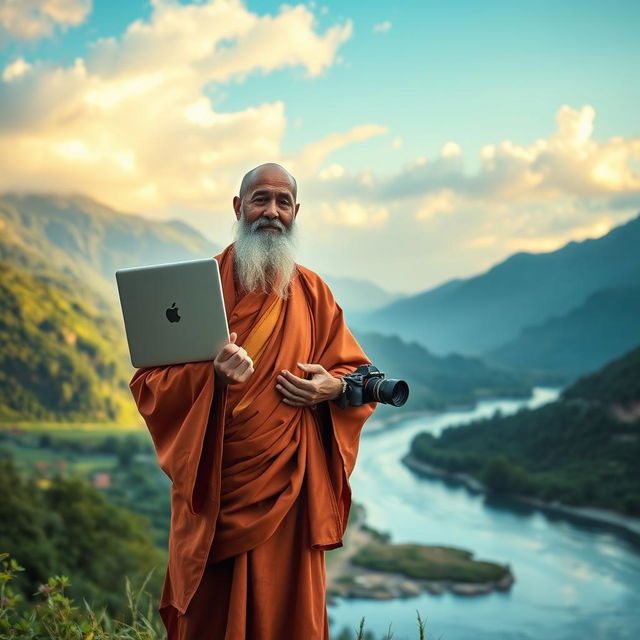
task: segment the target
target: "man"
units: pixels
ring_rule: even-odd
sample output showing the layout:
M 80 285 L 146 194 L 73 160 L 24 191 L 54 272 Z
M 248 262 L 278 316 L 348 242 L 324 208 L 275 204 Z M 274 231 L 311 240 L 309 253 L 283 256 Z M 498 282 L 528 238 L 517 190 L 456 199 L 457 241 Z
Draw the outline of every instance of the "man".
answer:
M 341 409 L 335 401 L 343 392 L 342 376 L 370 362 L 345 324 L 343 316 L 328 287 L 316 273 L 294 262 L 295 219 L 299 209 L 296 180 L 280 165 L 267 162 L 246 174 L 233 204 L 237 220 L 235 241 L 217 254 L 231 338 L 212 361 L 138 369 L 130 382 L 131 391 L 150 431 L 161 467 L 172 481 L 172 509 L 168 564 L 159 610 L 171 640 L 328 640 L 324 551 L 341 546 L 352 500 L 348 479 L 354 468 L 362 426 L 375 409 L 375 403 Z

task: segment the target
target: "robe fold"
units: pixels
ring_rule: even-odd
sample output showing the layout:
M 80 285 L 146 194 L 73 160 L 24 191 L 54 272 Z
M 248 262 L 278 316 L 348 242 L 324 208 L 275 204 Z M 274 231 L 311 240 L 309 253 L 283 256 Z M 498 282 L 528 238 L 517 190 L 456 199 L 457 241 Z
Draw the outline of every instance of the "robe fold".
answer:
M 343 313 L 325 282 L 315 273 L 297 263 L 288 300 L 258 291 L 241 295 L 233 272 L 233 243 L 214 257 L 219 263 L 229 329 L 238 333 L 236 344 L 244 347 L 254 363 L 254 373 L 246 382 L 227 386 L 217 383 L 212 361 L 137 369 L 128 385 L 150 432 L 161 469 L 172 480 L 171 497 L 172 507 L 168 564 L 159 608 L 171 640 L 178 616 L 185 614 L 202 581 L 197 601 L 201 607 L 209 574 L 202 580 L 205 571 L 222 571 L 213 581 L 222 586 L 224 571 L 238 578 L 230 588 L 236 596 L 225 595 L 236 609 L 252 604 L 237 596 L 240 566 L 246 565 L 259 572 L 259 558 L 267 558 L 267 544 L 271 553 L 289 554 L 289 541 L 302 539 L 305 554 L 341 547 L 351 505 L 349 478 L 355 465 L 361 429 L 376 407 L 375 403 L 341 409 L 334 401 L 321 402 L 315 407 L 297 407 L 284 403 L 276 385 L 276 377 L 284 368 L 303 378 L 307 376 L 296 363 L 318 363 L 335 376 L 343 375 L 370 361 L 345 324 Z M 291 576 L 268 586 L 273 603 L 290 599 L 281 594 L 292 593 L 291 579 L 307 583 L 320 569 L 319 560 L 289 562 Z M 250 624 L 242 622 L 246 612 L 230 610 L 225 635 L 215 636 L 228 640 L 278 637 L 266 628 L 249 633 Z M 324 601 L 324 596 L 300 584 L 293 590 Z M 269 625 L 268 618 L 254 613 L 253 624 Z M 296 563 L 310 567 L 308 575 L 295 572 Z M 271 604 L 256 603 L 254 609 L 270 610 Z M 292 532 L 304 524 L 304 538 Z M 329 636 L 311 634 L 308 640 Z M 304 616 L 304 604 L 297 605 Z

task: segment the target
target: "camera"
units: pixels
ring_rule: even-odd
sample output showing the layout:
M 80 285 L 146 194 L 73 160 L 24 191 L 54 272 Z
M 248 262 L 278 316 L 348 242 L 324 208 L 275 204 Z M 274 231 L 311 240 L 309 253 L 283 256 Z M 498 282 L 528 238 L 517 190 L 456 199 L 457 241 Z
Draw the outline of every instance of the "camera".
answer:
M 387 404 L 398 407 L 405 403 L 409 395 L 409 386 L 404 380 L 385 378 L 385 374 L 372 364 L 360 365 L 354 372 L 344 376 L 347 385 L 345 393 L 338 400 L 338 404 L 342 408 L 349 406 L 360 406 L 366 403 L 375 402 Z

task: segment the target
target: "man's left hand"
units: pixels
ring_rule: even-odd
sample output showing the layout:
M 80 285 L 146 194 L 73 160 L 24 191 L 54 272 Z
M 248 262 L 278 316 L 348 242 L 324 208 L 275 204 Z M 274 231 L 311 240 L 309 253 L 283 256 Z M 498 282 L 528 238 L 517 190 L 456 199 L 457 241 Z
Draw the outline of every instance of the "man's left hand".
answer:
M 293 406 L 312 406 L 320 402 L 337 398 L 342 393 L 342 382 L 331 374 L 319 364 L 312 364 L 298 363 L 299 367 L 304 371 L 312 374 L 311 379 L 300 378 L 287 370 L 283 370 L 277 377 L 276 389 L 283 395 L 282 401 Z

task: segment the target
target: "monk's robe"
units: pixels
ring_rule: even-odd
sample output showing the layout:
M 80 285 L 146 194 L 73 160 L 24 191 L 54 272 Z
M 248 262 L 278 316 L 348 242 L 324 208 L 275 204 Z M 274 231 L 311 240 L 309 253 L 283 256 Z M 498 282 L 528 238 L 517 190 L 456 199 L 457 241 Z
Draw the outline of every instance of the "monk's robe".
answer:
M 171 640 L 311 640 L 328 638 L 325 587 L 324 551 L 341 546 L 351 506 L 349 479 L 355 465 L 361 430 L 376 403 L 344 408 L 329 400 L 312 407 L 288 405 L 276 388 L 276 376 L 286 369 L 303 378 L 308 377 L 296 363 L 318 363 L 335 376 L 342 376 L 370 361 L 345 324 L 343 313 L 326 284 L 316 273 L 296 263 L 288 300 L 256 290 L 241 296 L 233 269 L 233 243 L 213 258 L 218 259 L 229 328 L 254 362 L 254 372 L 244 384 L 222 385 L 216 379 L 212 361 L 136 369 L 129 387 L 151 434 L 160 467 L 172 481 L 169 556 L 159 610 Z

